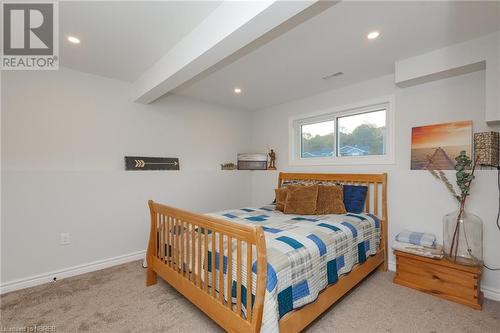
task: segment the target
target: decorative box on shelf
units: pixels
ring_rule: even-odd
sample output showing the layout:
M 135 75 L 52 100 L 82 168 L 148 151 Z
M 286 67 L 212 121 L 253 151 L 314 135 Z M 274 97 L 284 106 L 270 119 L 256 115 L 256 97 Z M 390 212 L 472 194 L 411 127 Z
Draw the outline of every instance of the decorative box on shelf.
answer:
M 263 153 L 241 153 L 236 157 L 238 158 L 237 165 L 238 170 L 267 170 L 267 154 Z
M 442 298 L 466 305 L 479 310 L 482 308 L 483 298 L 483 294 L 480 290 L 480 283 L 482 272 L 482 267 L 478 266 L 466 266 L 454 263 L 446 259 L 433 259 L 399 251 L 395 251 L 396 261 L 396 274 L 394 280 L 395 283 L 428 293 Z

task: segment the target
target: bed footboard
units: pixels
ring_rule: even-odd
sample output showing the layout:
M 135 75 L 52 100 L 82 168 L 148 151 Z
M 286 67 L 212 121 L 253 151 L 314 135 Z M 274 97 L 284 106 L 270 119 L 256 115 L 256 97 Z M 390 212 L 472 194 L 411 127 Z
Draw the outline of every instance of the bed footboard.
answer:
M 242 225 L 186 211 L 156 203 L 150 200 L 151 226 L 147 254 L 147 286 L 155 284 L 157 274 L 176 289 L 227 331 L 232 332 L 259 332 L 262 320 L 265 290 L 267 281 L 267 265 L 265 239 L 262 228 Z M 256 260 L 256 269 L 246 269 L 242 272 L 242 267 L 251 267 Z M 246 260 L 246 264 L 242 266 L 242 260 Z

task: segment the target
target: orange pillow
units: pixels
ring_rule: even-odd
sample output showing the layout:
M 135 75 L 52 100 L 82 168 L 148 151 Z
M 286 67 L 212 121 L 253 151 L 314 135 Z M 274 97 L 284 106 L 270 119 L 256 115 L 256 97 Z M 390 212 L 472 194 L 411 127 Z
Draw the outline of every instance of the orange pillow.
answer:
M 318 195 L 316 209 L 316 214 L 320 215 L 331 214 L 345 214 L 346 212 L 345 206 L 343 200 L 343 190 L 341 186 L 324 186 L 320 185 L 318 188 Z
M 286 187 L 282 188 L 279 188 L 275 189 L 276 205 L 276 210 L 282 211 L 283 213 L 288 191 Z
M 284 212 L 286 214 L 313 215 L 315 214 L 316 210 L 316 206 L 318 194 L 318 185 L 308 186 L 300 186 L 292 185 L 287 187 L 288 188 L 287 195 L 285 203 Z

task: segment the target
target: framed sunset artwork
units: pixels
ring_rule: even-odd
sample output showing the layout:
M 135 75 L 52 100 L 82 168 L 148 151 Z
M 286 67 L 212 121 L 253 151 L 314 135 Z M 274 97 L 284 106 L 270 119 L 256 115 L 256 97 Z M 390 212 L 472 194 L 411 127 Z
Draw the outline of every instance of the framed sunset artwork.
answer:
M 431 168 L 442 170 L 453 170 L 456 164 L 455 157 L 459 155 L 460 151 L 464 150 L 470 158 L 472 150 L 472 121 L 460 121 L 456 122 L 447 123 L 416 127 L 412 128 L 411 149 L 411 170 L 422 170 Z

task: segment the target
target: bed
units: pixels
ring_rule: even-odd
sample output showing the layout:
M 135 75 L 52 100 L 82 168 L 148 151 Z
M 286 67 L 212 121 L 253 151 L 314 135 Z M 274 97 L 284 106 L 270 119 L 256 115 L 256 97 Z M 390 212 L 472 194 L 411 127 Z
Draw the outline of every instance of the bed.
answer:
M 308 215 L 304 216 L 284 214 L 275 210 L 273 205 L 237 209 L 202 215 L 167 206 L 150 201 L 151 225 L 147 256 L 147 286 L 154 284 L 158 275 L 192 302 L 228 332 L 299 332 L 303 329 L 375 269 L 387 270 L 387 174 L 319 174 L 279 173 L 278 187 L 295 182 L 358 184 L 368 186 L 364 212 L 360 214 L 330 215 Z

